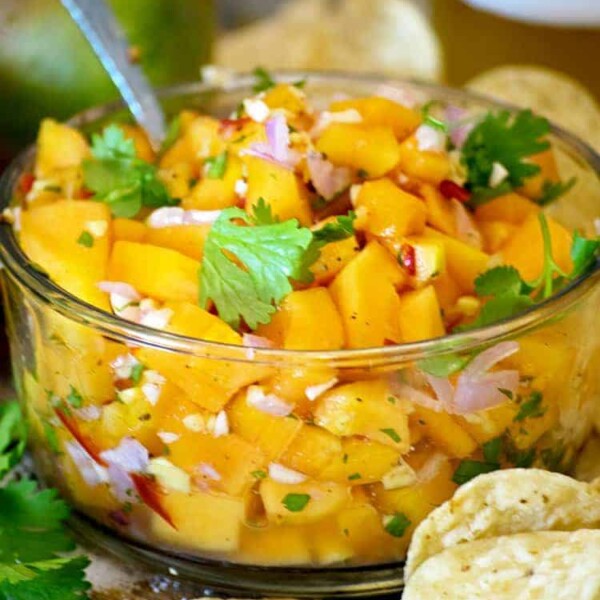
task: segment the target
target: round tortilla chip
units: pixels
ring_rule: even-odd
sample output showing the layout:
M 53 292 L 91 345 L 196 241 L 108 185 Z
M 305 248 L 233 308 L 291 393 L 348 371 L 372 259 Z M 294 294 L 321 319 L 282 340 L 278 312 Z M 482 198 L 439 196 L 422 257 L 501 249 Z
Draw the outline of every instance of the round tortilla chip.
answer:
M 411 77 L 430 80 L 439 80 L 442 72 L 442 57 L 441 46 L 431 25 L 421 11 L 409 0 L 356 0 L 341 2 L 318 0 L 289 0 L 271 17 L 223 35 L 217 41 L 214 60 L 217 65 L 239 70 L 250 70 L 258 65 L 274 69 L 329 69 L 383 73 L 396 77 Z
M 546 68 L 535 66 L 520 66 L 511 65 L 500 67 L 484 72 L 468 82 L 467 87 L 471 90 L 533 110 L 580 137 L 596 149 L 600 151 L 600 108 L 593 95 L 578 81 L 563 73 Z
M 582 528 L 600 528 L 600 492 L 598 488 L 584 482 L 579 482 L 567 476 L 538 469 L 507 469 L 479 476 L 458 489 L 452 498 L 430 513 L 426 519 L 416 528 L 409 548 L 405 571 L 405 579 L 409 580 L 424 561 L 448 548 L 481 539 L 532 531 L 571 531 Z
M 475 541 L 448 549 L 424 562 L 414 574 L 405 589 L 402 600 L 441 600 L 445 599 L 492 600 L 540 600 L 544 599 L 561 600 L 597 600 L 600 596 L 600 530 L 580 530 L 575 532 L 540 532 L 519 534 Z

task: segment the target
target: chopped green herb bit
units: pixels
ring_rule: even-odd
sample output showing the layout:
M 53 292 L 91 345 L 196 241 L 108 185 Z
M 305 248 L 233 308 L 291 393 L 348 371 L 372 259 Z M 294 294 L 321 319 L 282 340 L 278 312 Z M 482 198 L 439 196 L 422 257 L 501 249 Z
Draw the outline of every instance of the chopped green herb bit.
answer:
M 132 367 L 131 372 L 130 378 L 134 385 L 138 385 L 141 381 L 143 373 L 145 369 L 145 365 L 138 363 Z
M 380 429 L 380 431 L 392 439 L 395 443 L 400 443 L 401 439 L 400 435 L 397 433 L 395 429 L 391 428 L 382 428 L 384 429 Z
M 514 395 L 512 391 L 504 388 L 498 388 L 498 391 L 509 399 L 512 400 L 514 399 Z
M 57 454 L 61 454 L 60 446 L 57 434 L 55 428 L 51 424 L 44 420 L 42 423 L 45 436 L 49 446 L 53 453 Z
M 543 396 L 541 392 L 537 391 L 533 391 L 525 402 L 521 403 L 519 411 L 514 418 L 514 422 L 521 422 L 528 418 L 537 418 L 542 416 L 546 413 L 546 408 L 542 406 Z
M 362 478 L 361 474 L 359 473 L 354 473 L 348 476 L 348 480 L 352 481 L 353 480 L 357 480 Z
M 396 404 L 396 398 L 392 396 L 388 396 L 387 399 L 388 402 L 392 404 Z
M 92 235 L 87 231 L 82 231 L 82 232 L 77 240 L 77 243 L 87 248 L 90 248 L 94 246 L 94 239 Z
M 501 437 L 497 437 L 484 443 L 482 447 L 483 454 L 486 462 L 488 463 L 499 464 L 502 450 L 503 443 Z
M 293 512 L 299 512 L 303 510 L 311 499 L 311 496 L 308 494 L 294 493 L 289 493 L 283 498 L 282 503 L 288 511 Z
M 222 179 L 226 171 L 228 159 L 227 151 L 224 151 L 217 155 L 206 159 L 204 163 L 206 177 L 212 179 Z
M 325 244 L 346 239 L 354 235 L 354 222 L 356 218 L 356 213 L 353 211 L 349 211 L 347 215 L 337 216 L 335 221 L 328 223 L 319 229 L 313 232 L 313 236 L 314 242 Z
M 307 83 L 307 78 L 303 78 L 301 79 L 296 81 L 292 83 L 293 86 L 299 89 L 304 89 Z
M 512 462 L 516 468 L 530 468 L 533 464 L 535 460 L 536 456 L 536 452 L 535 448 L 531 448 L 523 451 L 517 451 L 513 452 L 509 458 L 510 462 Z
M 472 460 L 462 460 L 453 474 L 452 480 L 459 485 L 461 485 L 482 474 L 492 472 L 499 469 L 499 464 Z
M 551 129 L 547 119 L 535 115 L 529 110 L 523 110 L 513 115 L 508 111 L 490 112 L 472 129 L 462 149 L 460 162 L 467 168 L 467 181 L 466 186 L 472 193 L 471 204 L 477 205 L 522 185 L 525 179 L 537 174 L 540 170 L 539 166 L 527 160 L 531 156 L 549 148 L 549 142 L 544 139 Z M 490 187 L 490 180 L 495 163 L 502 165 L 508 172 L 507 179 L 495 188 Z
M 397 513 L 390 517 L 385 518 L 384 523 L 384 527 L 385 531 L 394 537 L 403 537 L 411 523 L 410 519 L 406 515 L 402 513 Z
M 347 464 L 349 457 L 350 456 L 346 453 L 344 453 L 342 460 L 344 464 Z
M 427 374 L 439 377 L 447 377 L 462 370 L 470 360 L 471 356 L 463 357 L 456 354 L 449 354 L 441 356 L 423 359 L 418 362 L 418 367 Z
M 263 479 L 267 477 L 267 473 L 263 470 L 259 470 L 252 471 L 251 475 L 256 479 Z
M 364 169 L 358 169 L 357 174 L 358 178 L 362 179 L 366 179 L 369 178 L 369 172 Z
M 542 462 L 546 468 L 552 471 L 557 471 L 561 470 L 562 463 L 565 456 L 566 451 L 564 446 L 560 445 L 554 448 L 546 448 L 542 450 L 540 454 Z
M 264 68 L 259 66 L 254 69 L 253 74 L 255 78 L 255 82 L 253 86 L 253 93 L 259 93 L 270 89 L 276 85 L 275 81 L 269 72 Z
M 81 408 L 84 402 L 83 398 L 79 392 L 75 387 L 71 385 L 70 387 L 70 391 L 66 399 L 71 406 L 75 408 Z

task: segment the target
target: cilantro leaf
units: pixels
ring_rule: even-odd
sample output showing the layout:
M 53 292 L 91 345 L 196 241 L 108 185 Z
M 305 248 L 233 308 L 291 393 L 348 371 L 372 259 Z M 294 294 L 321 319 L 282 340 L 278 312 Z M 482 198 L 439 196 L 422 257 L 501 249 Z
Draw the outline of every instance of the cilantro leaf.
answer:
M 68 516 L 70 511 L 66 503 L 57 498 L 57 491 L 50 489 L 37 492 L 35 482 L 26 480 L 12 482 L 0 490 L 0 557 L 0 563 L 25 562 L 33 562 L 45 560 L 57 553 L 71 551 L 76 547 L 61 524 Z
M 446 133 L 450 132 L 449 131 L 449 127 L 447 123 L 438 118 L 431 115 L 431 110 L 438 102 L 434 100 L 430 100 L 430 101 L 423 105 L 421 109 L 421 113 L 423 124 Z
M 215 156 L 207 158 L 204 163 L 206 177 L 212 179 L 222 179 L 226 171 L 228 159 L 227 151 L 224 151 Z
M 261 197 L 259 197 L 256 203 L 253 207 L 253 212 L 250 218 L 251 222 L 255 225 L 270 225 L 278 222 L 278 219 L 273 215 L 271 206 Z
M 314 242 L 324 245 L 331 242 L 340 241 L 348 238 L 354 235 L 354 222 L 356 218 L 356 213 L 353 211 L 349 211 L 347 215 L 337 216 L 335 221 L 328 223 L 319 229 L 313 232 L 313 238 Z
M 270 89 L 276 85 L 276 83 L 270 73 L 264 68 L 259 66 L 254 69 L 252 73 L 255 79 L 255 82 L 253 86 L 253 93 L 259 93 Z
M 551 203 L 572 189 L 576 182 L 576 178 L 574 177 L 565 182 L 552 182 L 548 180 L 544 181 L 542 188 L 542 193 L 541 197 L 537 199 L 537 203 L 542 206 L 545 206 Z
M 170 197 L 164 184 L 158 179 L 156 167 L 136 157 L 133 141 L 126 139 L 122 130 L 116 125 L 111 125 L 104 129 L 102 135 L 96 134 L 92 137 L 92 151 L 93 159 L 83 161 L 83 173 L 85 186 L 95 193 L 94 199 L 109 204 L 114 216 L 129 218 L 136 216 L 143 206 L 156 207 L 173 205 L 179 202 Z
M 293 219 L 282 222 L 249 226 L 235 224 L 234 220 L 238 219 L 248 225 L 253 221 L 258 224 L 262 218 L 255 213 L 252 219 L 240 208 L 228 208 L 223 211 L 210 230 L 205 243 L 203 260 L 200 271 L 200 305 L 205 307 L 209 299 L 213 300 L 220 317 L 234 327 L 238 327 L 241 317 L 253 330 L 260 323 L 267 323 L 275 309 L 273 304 L 277 303 L 293 290 L 289 279 L 297 279 L 301 268 L 304 254 L 313 238 L 310 230 L 300 227 L 297 220 Z M 231 259 L 230 255 L 234 256 L 241 265 Z
M 466 187 L 472 192 L 471 203 L 477 205 L 522 185 L 525 179 L 540 172 L 540 166 L 524 160 L 548 148 L 550 144 L 542 138 L 548 134 L 550 127 L 547 119 L 535 115 L 529 110 L 522 110 L 513 116 L 509 111 L 489 112 L 471 131 L 462 149 L 460 161 L 467 168 L 467 178 Z M 507 180 L 496 188 L 490 188 L 489 183 L 494 163 L 500 163 L 508 172 Z
M 66 400 L 72 407 L 77 408 L 81 408 L 84 402 L 83 398 L 79 392 L 74 386 L 70 385 L 70 390 L 67 396 Z
M 573 263 L 573 270 L 569 276 L 571 279 L 575 279 L 585 274 L 595 266 L 600 258 L 600 237 L 593 239 L 588 239 L 575 232 L 570 253 Z
M 486 462 L 489 463 L 499 464 L 500 460 L 500 456 L 502 451 L 502 437 L 498 437 L 490 440 L 486 442 L 482 445 L 482 449 L 484 457 Z
M 88 231 L 84 230 L 85 231 L 82 231 L 78 239 L 77 238 L 77 243 L 85 247 L 89 248 L 93 247 L 94 243 L 94 239 L 93 237 Z
M 26 444 L 27 432 L 27 428 L 19 404 L 15 401 L 0 404 L 0 479 L 13 467 L 18 463 L 24 452 Z
M 523 281 L 519 273 L 513 266 L 499 266 L 488 270 L 479 276 L 475 281 L 475 291 L 480 297 L 491 297 L 483 306 L 478 316 L 472 323 L 456 328 L 457 332 L 485 326 L 512 317 L 533 305 L 534 301 L 529 295 L 532 286 Z
M 390 518 L 387 518 L 384 523 L 384 529 L 391 535 L 398 538 L 403 537 L 411 523 L 410 519 L 406 515 L 402 513 L 397 513 Z
M 401 441 L 401 437 L 400 436 L 394 428 L 382 428 L 384 429 L 380 429 L 380 431 L 392 439 L 395 443 L 399 443 Z
M 520 405 L 519 411 L 514 418 L 514 422 L 520 422 L 530 418 L 537 418 L 542 416 L 546 413 L 546 408 L 542 406 L 543 396 L 541 392 L 537 391 L 533 391 L 527 400 Z
M 88 559 L 82 556 L 73 558 L 58 558 L 26 564 L 0 565 L 0 600 L 79 600 L 87 597 L 87 592 L 91 586 L 85 579 L 85 569 L 89 563 Z
M 499 469 L 500 465 L 496 463 L 471 460 L 462 460 L 459 464 L 454 473 L 451 480 L 459 485 L 466 483 L 479 475 L 495 471 Z

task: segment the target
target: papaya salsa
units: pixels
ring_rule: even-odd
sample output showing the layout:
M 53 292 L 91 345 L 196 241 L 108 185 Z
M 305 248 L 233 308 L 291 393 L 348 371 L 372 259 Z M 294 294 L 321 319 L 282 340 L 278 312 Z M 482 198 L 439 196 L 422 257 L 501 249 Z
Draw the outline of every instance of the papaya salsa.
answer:
M 316 565 L 384 562 L 403 558 L 412 531 L 428 512 L 452 495 L 457 486 L 480 474 L 507 466 L 565 469 L 587 434 L 590 401 L 575 384 L 581 349 L 569 334 L 579 314 L 571 314 L 514 338 L 485 343 L 475 351 L 439 353 L 399 368 L 339 367 L 306 355 L 305 362 L 270 363 L 252 358 L 272 350 L 335 351 L 389 346 L 438 338 L 442 348 L 446 334 L 473 331 L 525 312 L 595 267 L 600 242 L 568 229 L 543 209 L 575 184 L 560 180 L 546 120 L 527 111 L 476 113 L 434 102 L 422 105 L 388 86 L 372 97 L 344 98 L 317 109 L 302 84 L 276 84 L 263 76 L 258 88 L 225 120 L 185 110 L 173 121 L 168 141 L 156 155 L 138 127 L 115 123 L 88 138 L 73 128 L 47 119 L 41 125 L 34 168 L 23 176 L 13 207 L 7 212 L 29 261 L 70 294 L 116 317 L 118 322 L 241 348 L 244 360 L 226 360 L 214 345 L 202 355 L 164 350 L 134 337 L 127 344 L 42 308 L 34 331 L 35 371 L 26 374 L 22 385 L 40 465 L 79 509 L 128 535 L 188 553 L 262 565 Z

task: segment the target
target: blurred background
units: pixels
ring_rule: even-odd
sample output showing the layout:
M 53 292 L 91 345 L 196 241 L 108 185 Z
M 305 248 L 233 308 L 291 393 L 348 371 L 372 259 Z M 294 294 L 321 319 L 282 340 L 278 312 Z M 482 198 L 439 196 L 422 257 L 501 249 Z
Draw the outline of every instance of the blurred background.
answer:
M 468 85 L 479 91 L 531 107 L 578 134 L 600 150 L 600 69 L 596 66 L 600 42 L 600 0 L 109 0 L 131 43 L 131 61 L 139 61 L 156 86 L 199 79 L 201 65 L 211 63 L 234 70 L 251 70 L 258 65 L 270 68 L 338 69 L 384 73 L 390 77 L 423 79 L 457 86 Z M 44 115 L 64 119 L 85 108 L 117 97 L 116 91 L 58 0 L 0 0 L 0 171 L 17 152 L 34 139 L 38 123 Z M 5 344 L 0 339 L 0 367 L 8 363 Z

